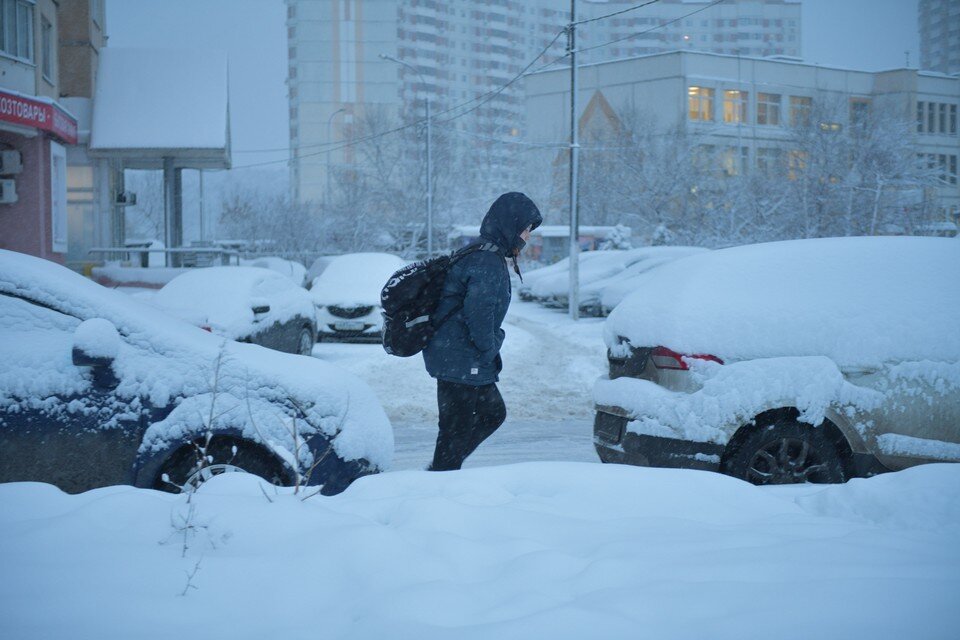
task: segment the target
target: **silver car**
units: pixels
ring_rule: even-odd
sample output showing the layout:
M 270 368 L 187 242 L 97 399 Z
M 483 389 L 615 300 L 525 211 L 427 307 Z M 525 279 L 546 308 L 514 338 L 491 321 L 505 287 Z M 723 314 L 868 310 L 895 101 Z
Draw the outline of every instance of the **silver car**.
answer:
M 605 330 L 610 374 L 595 385 L 595 445 L 602 461 L 719 471 L 754 483 L 837 482 L 928 462 L 960 461 L 960 241 L 938 238 L 874 237 L 790 241 L 730 248 L 685 258 L 653 270 L 609 317 Z

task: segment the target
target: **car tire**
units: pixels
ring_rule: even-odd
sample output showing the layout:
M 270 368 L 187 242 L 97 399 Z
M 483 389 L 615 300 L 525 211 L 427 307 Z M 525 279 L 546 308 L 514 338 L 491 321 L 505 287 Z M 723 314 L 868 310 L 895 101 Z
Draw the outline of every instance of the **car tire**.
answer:
M 184 446 L 179 449 L 164 463 L 154 483 L 154 488 L 174 493 L 195 491 L 202 483 L 217 475 L 232 472 L 246 472 L 260 477 L 275 485 L 285 485 L 285 474 L 280 463 L 256 446 L 231 439 L 232 438 L 212 438 L 206 449 L 206 460 L 202 467 L 199 463 L 201 455 L 197 446 L 202 446 L 202 442 Z
M 842 483 L 846 481 L 843 462 L 837 447 L 828 436 L 825 426 L 814 427 L 789 418 L 766 425 L 761 425 L 751 430 L 722 466 L 721 470 L 728 475 L 759 485 L 808 483 Z
M 311 356 L 313 347 L 315 343 L 312 331 L 308 327 L 303 327 L 298 335 L 297 350 L 294 352 L 300 355 Z

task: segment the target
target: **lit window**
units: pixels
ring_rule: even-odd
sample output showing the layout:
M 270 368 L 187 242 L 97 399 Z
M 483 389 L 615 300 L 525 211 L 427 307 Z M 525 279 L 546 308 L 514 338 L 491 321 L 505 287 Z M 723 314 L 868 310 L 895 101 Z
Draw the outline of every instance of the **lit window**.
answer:
M 757 125 L 780 125 L 781 94 L 757 93 Z
M 694 86 L 690 86 L 688 90 L 689 116 L 690 120 L 701 121 L 713 121 L 713 113 L 714 89 Z
M 803 96 L 790 96 L 790 112 L 789 116 L 790 122 L 790 126 L 795 127 L 805 127 L 809 125 L 810 121 L 810 115 L 812 108 L 812 98 Z
M 748 93 L 740 90 L 725 90 L 723 107 L 725 123 L 744 123 L 747 119 L 747 109 Z
M 807 153 L 800 151 L 790 151 L 788 155 L 788 179 L 795 180 L 800 177 L 807 165 Z

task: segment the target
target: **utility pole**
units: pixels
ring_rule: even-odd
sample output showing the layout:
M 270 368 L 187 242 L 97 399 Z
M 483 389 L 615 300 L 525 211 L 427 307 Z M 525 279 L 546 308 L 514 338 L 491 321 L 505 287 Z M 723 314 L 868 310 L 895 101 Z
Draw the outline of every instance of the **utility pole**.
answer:
M 576 0 L 571 0 L 570 21 L 567 32 L 568 38 L 567 50 L 570 56 L 571 84 L 570 118 L 570 163 L 569 180 L 570 214 L 569 281 L 569 293 L 568 297 L 570 317 L 576 322 L 579 318 L 579 222 L 578 199 L 579 143 L 577 94 L 578 90 L 576 47 L 575 35 L 576 27 Z

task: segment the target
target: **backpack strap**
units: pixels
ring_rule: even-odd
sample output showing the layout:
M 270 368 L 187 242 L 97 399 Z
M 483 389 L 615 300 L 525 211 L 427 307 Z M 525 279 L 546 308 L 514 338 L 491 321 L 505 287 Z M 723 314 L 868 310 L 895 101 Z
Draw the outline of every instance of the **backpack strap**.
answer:
M 450 256 L 450 266 L 460 259 L 468 255 L 477 251 L 487 251 L 499 253 L 500 249 L 497 244 L 488 242 L 482 243 L 475 243 L 462 248 L 453 252 Z M 463 308 L 464 302 L 462 301 L 456 306 L 440 320 L 434 324 L 434 329 L 438 328 L 442 325 L 455 314 Z M 416 323 L 428 317 L 415 318 L 412 322 Z

